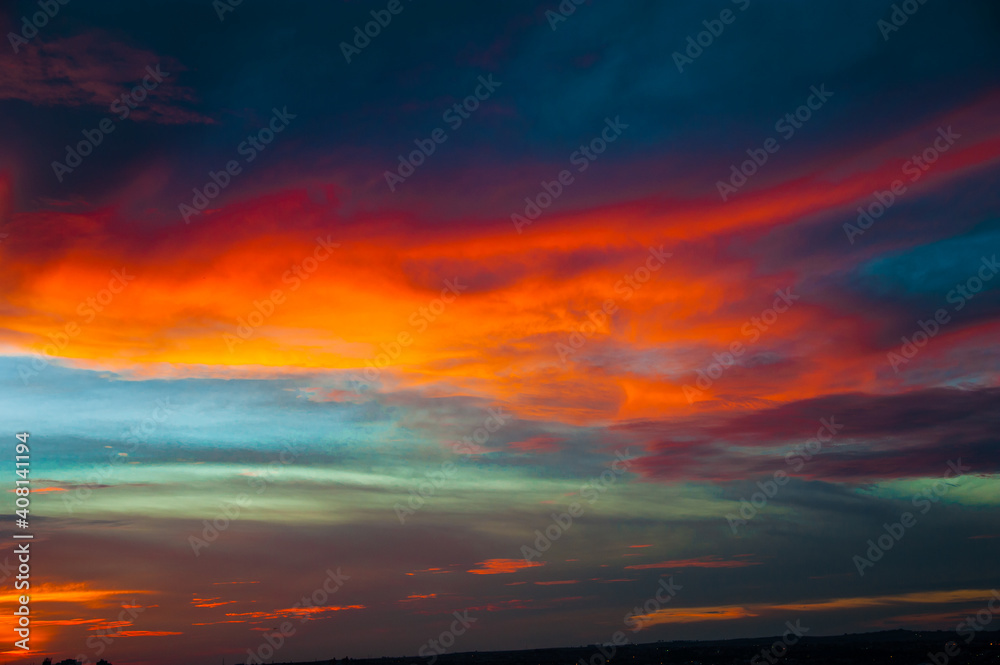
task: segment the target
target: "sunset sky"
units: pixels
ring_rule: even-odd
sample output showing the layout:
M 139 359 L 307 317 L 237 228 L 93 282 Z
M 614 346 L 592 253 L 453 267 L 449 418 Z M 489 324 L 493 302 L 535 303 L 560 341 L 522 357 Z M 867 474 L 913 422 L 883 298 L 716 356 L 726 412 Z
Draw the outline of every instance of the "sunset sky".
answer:
M 4 4 L 0 66 L 0 437 L 8 443 L 5 511 L 13 529 L 15 432 L 31 432 L 32 652 L 18 650 L 8 610 L 0 652 L 17 663 L 74 657 L 123 663 L 243 663 L 283 621 L 295 625 L 273 661 L 426 654 L 462 613 L 473 619 L 448 652 L 594 644 L 622 629 L 635 642 L 776 635 L 798 620 L 815 636 L 899 628 L 949 629 L 987 605 L 1000 583 L 1000 263 L 1000 6 L 984 1 L 858 0 L 805 4 L 786 0 L 501 2 L 191 0 L 56 2 L 48 17 L 36 1 Z M 5 608 L 15 605 L 13 540 L 0 550 Z

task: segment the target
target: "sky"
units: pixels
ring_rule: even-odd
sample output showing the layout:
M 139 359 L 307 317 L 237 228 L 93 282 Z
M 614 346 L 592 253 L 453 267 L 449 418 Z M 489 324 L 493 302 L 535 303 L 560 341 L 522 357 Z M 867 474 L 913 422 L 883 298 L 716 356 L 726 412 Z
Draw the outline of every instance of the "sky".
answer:
M 813 636 L 895 629 L 957 629 L 994 599 L 1000 550 L 1000 360 L 995 347 L 1000 329 L 1000 87 L 997 80 L 999 7 L 993 2 L 853 0 L 806 4 L 784 0 L 475 3 L 223 0 L 60 2 L 7 2 L 0 16 L 0 123 L 0 437 L 7 437 L 5 508 L 14 532 L 30 533 L 30 652 L 16 646 L 15 617 L 5 611 L 4 658 L 25 663 L 48 657 L 122 663 L 289 661 L 407 655 L 430 665 L 438 652 L 569 646 L 611 641 L 618 631 L 634 642 L 778 635 L 797 620 Z M 30 433 L 30 528 L 15 528 L 15 434 Z M 4 606 L 18 603 L 15 539 L 0 545 Z

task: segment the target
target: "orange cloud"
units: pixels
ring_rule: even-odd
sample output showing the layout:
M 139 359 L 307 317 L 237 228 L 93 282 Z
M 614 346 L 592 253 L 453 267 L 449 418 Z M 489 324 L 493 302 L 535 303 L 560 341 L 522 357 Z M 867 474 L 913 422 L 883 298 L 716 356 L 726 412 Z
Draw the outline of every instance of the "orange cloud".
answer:
M 104 608 L 111 599 L 120 600 L 124 598 L 132 599 L 136 595 L 142 595 L 159 593 L 154 591 L 129 589 L 94 589 L 83 583 L 63 584 L 42 583 L 36 586 L 34 582 L 30 591 L 10 591 L 0 594 L 0 603 L 11 606 L 17 603 L 20 596 L 29 595 L 33 614 L 43 614 L 51 617 L 60 613 L 59 605 L 70 606 L 64 610 L 71 618 L 62 619 L 54 618 L 33 622 L 40 630 L 32 631 L 32 649 L 43 649 L 50 637 L 48 627 L 71 626 L 87 626 L 89 630 L 128 626 L 128 622 L 108 621 L 104 619 L 82 619 L 72 616 L 79 613 L 80 606 L 90 608 Z M 16 617 L 8 612 L 0 621 L 0 628 L 11 634 L 16 624 Z M 48 608 L 41 611 L 39 605 L 51 606 L 56 605 L 57 609 Z M 20 649 L 2 653 L 23 653 Z
M 708 621 L 731 620 L 758 616 L 757 614 L 743 607 L 737 606 L 724 606 L 720 607 L 700 608 L 679 608 L 663 609 L 653 613 L 644 615 L 636 615 L 632 617 L 643 628 L 661 624 L 684 623 L 691 623 Z
M 232 623 L 241 624 L 247 622 L 244 620 L 225 620 L 221 621 L 213 622 L 193 623 L 190 625 L 195 626 L 204 626 L 222 624 L 227 624 Z
M 143 594 L 154 594 L 159 592 L 147 590 L 127 590 L 93 589 L 89 588 L 84 584 L 75 584 L 59 585 L 43 584 L 32 588 L 30 595 L 32 603 L 43 603 L 56 602 L 85 604 L 110 598 Z M 13 603 L 25 592 L 8 592 L 0 595 L 0 602 Z
M 889 182 L 899 173 L 898 155 L 922 144 L 942 121 L 970 128 L 921 180 L 922 191 L 930 192 L 960 175 L 992 166 L 1000 157 L 1000 134 L 986 119 L 999 99 L 992 97 L 859 153 L 853 149 L 825 159 L 793 180 L 749 191 L 722 207 L 716 198 L 665 202 L 653 199 L 560 215 L 520 236 L 506 223 L 416 233 L 395 213 L 375 213 L 362 225 L 348 215 L 333 241 L 339 243 L 305 280 L 293 272 L 318 249 L 312 220 L 328 211 L 298 188 L 221 207 L 194 226 L 147 229 L 138 253 L 138 239 L 113 227 L 116 217 L 110 211 L 30 211 L 15 214 L 0 249 L 6 310 L 0 313 L 0 342 L 24 353 L 42 352 L 64 325 L 76 324 L 80 331 L 57 355 L 73 363 L 156 375 L 164 371 L 210 375 L 322 369 L 334 374 L 359 372 L 389 342 L 405 331 L 414 338 L 380 374 L 384 390 L 433 389 L 450 394 L 478 394 L 505 404 L 520 417 L 577 424 L 668 417 L 692 412 L 682 388 L 695 374 L 693 347 L 721 351 L 740 338 L 740 326 L 773 300 L 773 290 L 796 282 L 795 273 L 774 274 L 775 284 L 762 284 L 758 262 L 750 257 L 707 269 L 709 253 L 739 233 L 774 230 L 821 212 L 848 211 L 871 194 L 871 182 Z M 729 373 L 698 399 L 702 409 L 806 399 L 830 391 L 871 391 L 884 354 L 864 349 L 857 340 L 871 337 L 867 320 L 803 301 L 784 313 L 766 335 L 792 357 L 810 358 L 779 372 Z M 605 358 L 626 349 L 636 363 L 562 363 L 556 350 L 607 300 L 619 309 L 591 335 L 580 353 Z M 644 265 L 651 246 L 675 253 L 637 290 L 625 297 L 615 285 Z M 278 289 L 282 299 L 250 340 L 231 343 L 239 322 Z M 90 321 L 86 301 L 107 290 L 112 271 L 124 269 L 136 278 Z M 440 299 L 445 279 L 466 283 L 483 274 L 430 321 L 419 312 Z M 839 353 L 816 353 L 815 339 L 845 340 Z M 517 442 L 521 449 L 543 452 L 555 443 L 537 438 Z M 642 371 L 647 359 L 676 368 L 669 373 Z M 330 389 L 329 399 L 358 399 Z
M 67 626 L 82 625 L 94 623 L 99 623 L 103 621 L 102 619 L 92 619 L 74 618 L 76 619 L 52 620 L 37 620 L 33 622 L 33 625 L 38 626 Z
M 710 555 L 692 559 L 665 561 L 657 563 L 641 564 L 627 566 L 624 568 L 637 570 L 667 568 L 737 568 L 750 566 L 761 565 L 760 562 L 748 561 L 744 560 L 724 559 L 718 556 Z
M 122 620 L 120 621 L 101 621 L 99 624 L 87 629 L 88 631 L 109 630 L 115 628 L 121 628 L 133 625 L 132 621 Z
M 305 607 L 301 608 L 286 608 L 280 609 L 270 612 L 263 611 L 239 613 L 226 613 L 225 616 L 230 617 L 247 617 L 248 619 L 263 620 L 271 620 L 290 617 L 301 618 L 341 611 L 361 609 L 366 609 L 365 605 L 349 605 L 344 606 Z
M 491 559 L 477 563 L 478 569 L 471 569 L 465 572 L 482 575 L 505 574 L 514 573 L 520 570 L 528 568 L 542 566 L 545 562 L 529 562 L 522 559 Z
M 961 590 L 938 591 L 864 597 L 839 598 L 821 601 L 775 605 L 775 609 L 794 611 L 811 611 L 849 609 L 900 604 L 922 604 L 953 603 L 969 601 L 976 601 L 990 598 L 992 591 L 980 589 L 965 589 Z
M 676 608 L 667 608 L 634 617 L 644 627 L 661 624 L 735 619 L 759 616 L 766 613 L 776 613 L 846 610 L 897 605 L 902 606 L 928 604 L 945 604 L 975 601 L 979 602 L 992 597 L 993 590 L 981 589 L 964 589 L 960 590 L 921 592 L 890 595 L 839 598 L 772 605 L 768 604 L 756 604 L 745 606 L 711 606 Z
M 288 608 L 277 611 L 277 615 L 282 616 L 286 615 L 297 616 L 319 615 L 334 612 L 352 610 L 365 609 L 366 605 L 348 605 L 346 606 L 329 606 L 317 607 L 295 608 Z

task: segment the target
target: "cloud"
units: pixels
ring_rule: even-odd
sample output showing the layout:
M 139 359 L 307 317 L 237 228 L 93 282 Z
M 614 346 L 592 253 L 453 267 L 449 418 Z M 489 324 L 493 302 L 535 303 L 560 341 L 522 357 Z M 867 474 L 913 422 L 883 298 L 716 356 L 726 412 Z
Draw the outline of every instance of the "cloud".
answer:
M 467 570 L 467 572 L 479 575 L 510 574 L 528 568 L 536 567 L 544 565 L 544 562 L 531 562 L 520 559 L 490 559 L 475 564 L 481 568 Z
M 620 425 L 618 429 L 645 436 L 647 454 L 636 460 L 635 467 L 646 478 L 664 480 L 699 477 L 725 483 L 774 474 L 776 470 L 791 471 L 785 461 L 785 454 L 800 449 L 821 430 L 821 420 L 831 421 L 841 428 L 795 476 L 832 482 L 862 483 L 878 479 L 942 476 L 947 461 L 961 459 L 977 473 L 1000 472 L 1000 460 L 993 452 L 997 444 L 995 413 L 1000 412 L 1000 388 L 929 388 L 892 395 L 849 393 L 793 401 L 768 408 L 660 421 L 637 421 Z
M 695 568 L 737 568 L 760 565 L 760 562 L 738 559 L 725 559 L 719 556 L 709 555 L 691 559 L 666 561 L 655 563 L 630 565 L 624 568 L 638 570 L 671 568 L 672 569 Z
M 758 616 L 759 615 L 741 606 L 719 606 L 715 607 L 695 608 L 678 608 L 662 609 L 649 614 L 634 615 L 632 618 L 645 628 L 653 625 L 679 623 L 694 623 L 701 622 L 739 619 Z
M 559 450 L 559 444 L 564 440 L 560 438 L 549 436 L 536 436 L 530 438 L 509 443 L 508 447 L 518 452 L 537 453 L 551 453 Z
M 770 604 L 759 604 L 743 606 L 709 606 L 678 608 L 666 608 L 633 617 L 645 627 L 662 624 L 725 620 L 759 616 L 765 614 L 788 612 L 805 612 L 839 610 L 892 606 L 908 607 L 914 605 L 959 603 L 989 599 L 994 591 L 979 589 L 960 589 L 954 590 L 936 591 L 886 595 L 846 597 L 796 603 Z
M 130 111 L 129 119 L 165 124 L 214 123 L 212 119 L 193 109 L 196 98 L 193 90 L 178 84 L 179 75 L 185 68 L 175 59 L 161 56 L 114 41 L 110 35 L 97 31 L 92 31 L 75 36 L 44 42 L 13 57 L 5 57 L 0 72 L 0 100 L 19 100 L 38 106 L 88 107 L 108 109 L 115 100 L 141 83 L 148 74 L 146 66 L 159 71 L 164 80 Z

